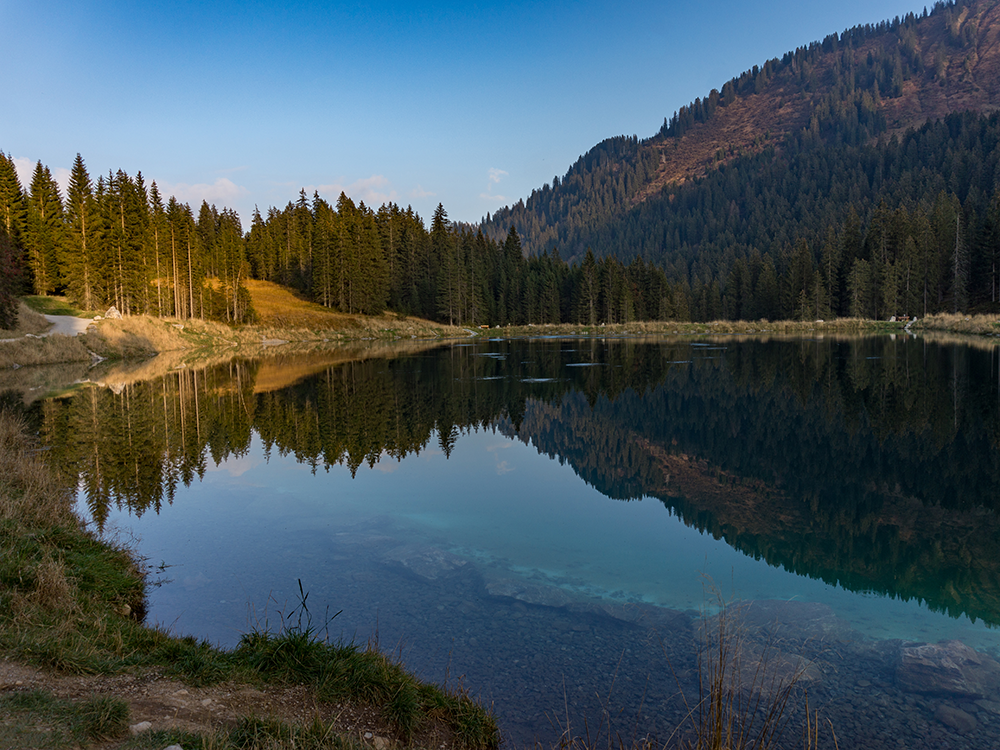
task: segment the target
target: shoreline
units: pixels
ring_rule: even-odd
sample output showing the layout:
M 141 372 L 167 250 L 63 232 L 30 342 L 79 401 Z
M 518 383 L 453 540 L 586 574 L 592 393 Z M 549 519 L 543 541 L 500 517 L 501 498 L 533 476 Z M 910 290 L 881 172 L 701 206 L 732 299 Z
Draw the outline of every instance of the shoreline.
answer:
M 906 335 L 928 335 L 993 345 L 992 338 L 1000 338 L 1000 320 L 992 316 L 939 315 L 908 322 L 843 319 L 828 321 L 718 321 L 703 323 L 665 321 L 589 326 L 570 324 L 532 324 L 491 328 L 454 326 L 391 315 L 368 318 L 354 316 L 347 327 L 331 327 L 264 325 L 233 327 L 211 321 L 159 319 L 143 316 L 88 321 L 89 327 L 72 337 L 52 332 L 20 333 L 13 338 L 0 338 L 0 370 L 36 365 L 149 359 L 167 353 L 179 367 L 207 360 L 225 361 L 237 357 L 270 357 L 310 351 L 329 351 L 346 347 L 391 346 L 470 339 L 553 337 L 582 338 L 659 338 L 675 336 L 735 336 L 770 339 L 823 336 Z M 28 331 L 40 328 L 36 321 Z
M 102 748 L 117 747 L 131 735 L 146 744 L 128 746 L 158 748 L 181 742 L 229 748 L 236 732 L 252 730 L 262 742 L 289 741 L 292 748 L 310 732 L 337 739 L 345 747 L 394 747 L 497 748 L 500 738 L 493 714 L 460 689 L 446 688 L 417 680 L 398 662 L 369 645 L 322 640 L 305 607 L 305 595 L 278 629 L 250 629 L 234 649 L 222 649 L 145 624 L 147 567 L 129 548 L 98 538 L 74 511 L 72 488 L 61 485 L 19 418 L 0 410 L 0 540 L 6 552 L 0 559 L 0 579 L 3 583 L 0 613 L 0 746 L 32 746 L 43 737 L 46 748 L 78 747 L 80 742 L 98 742 Z M 94 707 L 102 717 L 97 726 L 80 718 Z

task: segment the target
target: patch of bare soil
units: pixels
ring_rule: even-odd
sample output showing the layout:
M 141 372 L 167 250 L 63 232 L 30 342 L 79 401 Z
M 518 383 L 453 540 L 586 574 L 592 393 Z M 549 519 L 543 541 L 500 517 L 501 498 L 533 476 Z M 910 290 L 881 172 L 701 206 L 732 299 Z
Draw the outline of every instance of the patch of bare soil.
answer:
M 76 702 L 95 696 L 113 696 L 128 702 L 131 708 L 130 724 L 138 730 L 157 730 L 178 729 L 191 732 L 206 733 L 226 728 L 246 716 L 269 717 L 294 725 L 307 724 L 317 717 L 336 731 L 381 749 L 397 744 L 399 739 L 389 724 L 372 707 L 356 704 L 318 702 L 308 687 L 275 685 L 255 686 L 227 683 L 195 688 L 152 671 L 136 674 L 109 676 L 55 675 L 3 659 L 0 663 L 0 692 L 45 690 L 60 698 Z M 422 747 L 449 747 L 453 743 L 444 727 L 428 727 L 413 743 Z M 108 750 L 120 744 L 113 742 L 93 746 Z

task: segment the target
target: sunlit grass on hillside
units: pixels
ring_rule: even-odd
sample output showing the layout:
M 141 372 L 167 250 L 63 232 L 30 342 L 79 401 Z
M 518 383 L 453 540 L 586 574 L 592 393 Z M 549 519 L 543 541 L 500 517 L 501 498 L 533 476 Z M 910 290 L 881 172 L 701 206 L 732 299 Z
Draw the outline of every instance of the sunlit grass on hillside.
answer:
M 22 298 L 25 304 L 34 311 L 43 315 L 66 315 L 78 317 L 95 318 L 99 313 L 85 311 L 75 306 L 68 298 L 61 296 L 30 295 Z
M 407 338 L 412 337 L 467 335 L 467 331 L 461 328 L 391 312 L 376 316 L 343 313 L 300 298 L 286 287 L 269 282 L 252 280 L 247 282 L 247 287 L 260 323 L 255 327 L 277 333 L 292 330 L 313 330 L 319 338 L 332 333 L 348 338 Z M 288 336 L 275 336 L 282 339 Z
M 23 337 L 29 334 L 38 335 L 47 331 L 52 326 L 42 315 L 21 301 L 19 307 L 16 325 L 10 329 L 0 329 L 0 339 Z
M 362 316 L 344 314 L 300 298 L 286 287 L 271 282 L 251 280 L 246 284 L 261 325 L 272 327 L 334 329 L 359 327 L 359 320 Z

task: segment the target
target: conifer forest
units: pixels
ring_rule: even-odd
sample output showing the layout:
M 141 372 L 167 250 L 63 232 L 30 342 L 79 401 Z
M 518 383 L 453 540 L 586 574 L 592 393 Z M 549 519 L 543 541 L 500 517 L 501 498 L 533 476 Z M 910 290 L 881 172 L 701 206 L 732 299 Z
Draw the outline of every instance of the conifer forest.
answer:
M 18 294 L 65 294 L 83 309 L 176 318 L 209 318 L 239 324 L 255 320 L 247 279 L 281 283 L 316 303 L 348 313 L 375 314 L 388 310 L 461 326 L 560 323 L 592 325 L 648 320 L 888 318 L 946 312 L 1000 312 L 1000 117 L 994 105 L 944 113 L 904 128 L 890 116 L 918 92 L 924 99 L 970 82 L 984 37 L 982 3 L 957 2 L 880 24 L 855 27 L 757 66 L 677 111 L 651 139 L 623 136 L 606 140 L 580 158 L 562 177 L 476 224 L 452 222 L 440 203 L 428 223 L 411 209 L 391 203 L 373 208 L 341 194 L 335 205 L 314 193 L 242 218 L 230 209 L 204 203 L 196 208 L 162 196 L 155 182 L 119 171 L 93 178 L 78 154 L 64 197 L 47 166 L 37 163 L 29 185 L 20 185 L 12 157 L 0 152 L 0 318 L 12 319 Z M 667 179 L 664 166 L 738 108 L 747 117 L 761 110 L 792 111 L 779 133 L 760 120 L 752 142 L 724 145 L 683 179 Z

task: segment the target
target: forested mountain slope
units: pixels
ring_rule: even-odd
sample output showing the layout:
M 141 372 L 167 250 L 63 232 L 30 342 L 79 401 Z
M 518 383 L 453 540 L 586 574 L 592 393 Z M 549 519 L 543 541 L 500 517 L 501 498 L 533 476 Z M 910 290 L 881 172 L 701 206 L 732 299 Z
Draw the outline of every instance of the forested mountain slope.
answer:
M 515 226 L 528 253 L 557 249 L 565 260 L 580 261 L 590 247 L 598 258 L 612 254 L 625 262 L 638 256 L 672 270 L 675 278 L 693 283 L 725 282 L 735 259 L 756 251 L 773 254 L 780 275 L 787 270 L 779 256 L 801 238 L 810 243 L 816 262 L 829 227 L 841 229 L 853 208 L 866 228 L 877 205 L 884 199 L 890 209 L 923 203 L 928 209 L 941 191 L 956 195 L 964 207 L 974 184 L 974 210 L 982 218 L 997 181 L 993 163 L 980 163 L 980 174 L 969 176 L 953 160 L 990 159 L 990 141 L 947 145 L 924 152 L 925 142 L 909 140 L 904 154 L 894 153 L 896 172 L 886 175 L 886 150 L 912 130 L 959 112 L 989 113 L 1000 107 L 1000 4 L 993 0 L 937 4 L 932 11 L 836 33 L 752 68 L 675 113 L 652 138 L 622 137 L 607 139 L 578 160 L 565 175 L 484 221 L 486 236 L 500 238 Z M 951 126 L 945 141 L 967 126 Z M 942 145 L 940 134 L 929 138 Z

